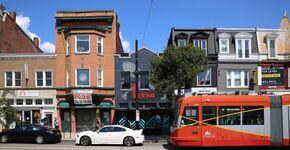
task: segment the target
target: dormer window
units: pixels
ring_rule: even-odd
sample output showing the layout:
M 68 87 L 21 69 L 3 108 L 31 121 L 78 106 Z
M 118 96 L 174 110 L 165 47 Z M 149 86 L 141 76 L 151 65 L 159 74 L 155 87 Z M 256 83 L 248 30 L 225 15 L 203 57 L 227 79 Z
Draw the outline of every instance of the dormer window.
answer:
M 193 46 L 197 48 L 200 48 L 205 54 L 206 56 L 207 54 L 207 40 L 203 39 L 194 39 L 193 42 Z
M 276 33 L 272 33 L 267 35 L 266 36 L 267 41 L 268 57 L 270 59 L 276 59 L 277 57 L 277 51 L 276 40 L 279 35 Z
M 178 41 L 178 47 L 182 47 L 187 45 L 186 39 L 180 39 L 176 40 Z
M 220 53 L 229 53 L 229 41 L 230 35 L 226 33 L 221 33 L 223 34 L 218 35 L 219 39 L 219 49 Z
M 236 47 L 236 58 L 241 59 L 250 58 L 251 54 L 251 41 L 252 35 L 248 33 L 243 32 L 235 35 L 236 41 L 235 39 Z

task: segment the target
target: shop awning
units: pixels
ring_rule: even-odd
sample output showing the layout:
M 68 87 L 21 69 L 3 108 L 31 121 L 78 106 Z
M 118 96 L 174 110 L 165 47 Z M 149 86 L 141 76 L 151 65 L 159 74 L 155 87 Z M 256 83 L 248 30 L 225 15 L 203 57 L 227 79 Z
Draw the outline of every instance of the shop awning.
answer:
M 64 101 L 63 101 L 59 103 L 58 106 L 60 108 L 70 108 L 70 104 L 68 102 Z
M 95 104 L 92 104 L 88 105 L 75 105 L 75 108 L 96 108 L 96 105 Z
M 113 106 L 111 102 L 107 101 L 104 101 L 100 103 L 99 106 L 101 108 L 111 108 Z

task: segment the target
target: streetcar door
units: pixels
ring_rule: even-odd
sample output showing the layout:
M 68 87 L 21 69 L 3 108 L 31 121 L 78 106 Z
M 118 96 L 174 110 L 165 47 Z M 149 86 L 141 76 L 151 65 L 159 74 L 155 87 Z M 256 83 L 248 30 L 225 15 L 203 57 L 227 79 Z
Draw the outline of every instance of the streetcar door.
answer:
M 202 135 L 201 133 L 202 139 L 202 145 L 205 146 L 218 146 L 217 134 L 218 130 L 216 124 L 217 126 L 217 107 L 215 106 L 203 106 L 202 109 Z
M 201 144 L 201 137 L 200 139 L 201 131 L 201 126 L 199 122 L 199 109 L 198 105 L 193 105 L 195 106 L 188 106 L 184 107 L 183 114 L 180 124 L 183 129 L 183 131 L 182 136 L 183 136 L 185 140 L 187 140 L 189 145 L 192 146 L 200 146 Z

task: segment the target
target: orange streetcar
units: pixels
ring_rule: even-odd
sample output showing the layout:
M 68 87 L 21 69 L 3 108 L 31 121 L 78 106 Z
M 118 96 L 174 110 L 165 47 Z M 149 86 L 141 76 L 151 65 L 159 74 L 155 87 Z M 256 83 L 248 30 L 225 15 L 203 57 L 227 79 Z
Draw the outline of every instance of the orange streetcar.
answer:
M 290 119 L 289 121 L 290 113 L 290 96 L 261 96 L 239 95 L 204 95 L 202 96 L 194 96 L 182 98 L 177 101 L 177 106 L 175 117 L 171 128 L 170 141 L 173 145 L 180 146 L 206 147 L 219 146 L 223 147 L 226 146 L 272 146 L 276 147 L 289 146 Z

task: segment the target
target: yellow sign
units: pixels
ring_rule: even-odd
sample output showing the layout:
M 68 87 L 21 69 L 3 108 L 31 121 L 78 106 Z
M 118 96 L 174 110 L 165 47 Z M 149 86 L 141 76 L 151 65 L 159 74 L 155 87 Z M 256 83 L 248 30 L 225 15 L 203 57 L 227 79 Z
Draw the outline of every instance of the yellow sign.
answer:
M 262 78 L 280 78 L 281 77 L 280 74 L 262 74 Z

